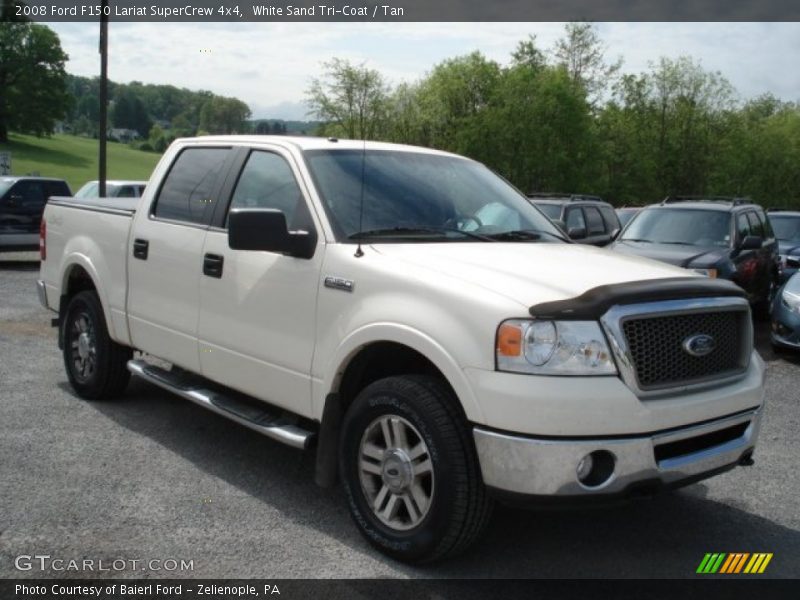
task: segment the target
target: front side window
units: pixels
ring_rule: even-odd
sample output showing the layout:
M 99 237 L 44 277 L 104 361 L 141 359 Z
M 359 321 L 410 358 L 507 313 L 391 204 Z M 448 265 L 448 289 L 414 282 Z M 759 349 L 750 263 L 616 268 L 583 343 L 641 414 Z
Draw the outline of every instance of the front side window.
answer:
M 537 241 L 562 241 L 563 237 L 547 218 L 514 188 L 481 164 L 457 157 L 413 152 L 385 150 L 313 150 L 304 152 L 308 166 L 338 239 L 349 240 L 373 236 L 396 242 L 413 241 L 474 241 L 481 239 L 521 239 Z
M 587 225 L 587 235 L 591 236 L 594 235 L 601 235 L 605 233 L 603 218 L 597 208 L 589 206 L 585 206 L 584 209 Z
M 288 163 L 280 155 L 262 151 L 253 151 L 250 155 L 236 185 L 229 208 L 263 208 L 283 211 L 290 229 L 297 229 L 298 207 L 304 202 L 300 188 Z
M 746 214 L 742 213 L 737 216 L 737 234 L 740 240 L 744 240 L 747 236 L 751 235 L 750 228 L 750 224 Z
M 228 148 L 187 148 L 182 151 L 173 164 L 160 190 L 153 209 L 153 215 L 158 218 L 204 224 L 210 224 L 216 198 L 212 197 L 214 187 L 230 151 Z
M 748 212 L 747 215 L 750 225 L 751 235 L 757 236 L 763 238 L 764 236 L 763 224 L 758 218 L 755 212 Z
M 719 211 L 671 208 L 667 209 L 654 209 L 641 211 L 625 230 L 622 240 L 669 244 L 726 247 L 730 246 L 730 213 Z

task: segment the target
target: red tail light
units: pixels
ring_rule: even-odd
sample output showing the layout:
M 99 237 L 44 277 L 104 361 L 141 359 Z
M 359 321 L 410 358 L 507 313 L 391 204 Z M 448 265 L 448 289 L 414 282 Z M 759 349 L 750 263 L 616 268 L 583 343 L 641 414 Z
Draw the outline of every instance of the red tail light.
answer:
M 47 252 L 46 251 L 46 221 L 42 218 L 40 225 L 40 243 L 39 241 L 40 257 L 41 261 L 45 261 Z

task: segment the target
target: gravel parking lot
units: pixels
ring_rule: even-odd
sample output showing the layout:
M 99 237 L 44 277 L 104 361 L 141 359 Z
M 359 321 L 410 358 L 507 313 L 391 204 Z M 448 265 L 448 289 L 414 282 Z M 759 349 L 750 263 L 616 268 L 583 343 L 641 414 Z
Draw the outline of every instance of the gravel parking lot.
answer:
M 766 415 L 753 468 L 741 468 L 677 492 L 616 508 L 598 510 L 532 511 L 498 508 L 485 539 L 467 555 L 427 568 L 413 568 L 388 560 L 371 549 L 351 524 L 341 489 L 322 490 L 313 483 L 313 455 L 291 449 L 135 379 L 123 400 L 92 404 L 78 399 L 69 388 L 50 321 L 53 315 L 39 306 L 33 285 L 39 271 L 35 253 L 0 254 L 0 577 L 77 576 L 245 578 L 416 577 L 691 577 L 706 552 L 774 552 L 767 574 L 773 577 L 800 577 L 800 475 L 800 357 L 771 352 L 764 323 L 758 323 L 758 347 L 769 365 Z M 16 570 L 15 557 L 42 553 L 60 559 L 126 560 L 126 568 L 110 573 Z M 169 570 L 172 561 L 191 561 L 191 569 Z

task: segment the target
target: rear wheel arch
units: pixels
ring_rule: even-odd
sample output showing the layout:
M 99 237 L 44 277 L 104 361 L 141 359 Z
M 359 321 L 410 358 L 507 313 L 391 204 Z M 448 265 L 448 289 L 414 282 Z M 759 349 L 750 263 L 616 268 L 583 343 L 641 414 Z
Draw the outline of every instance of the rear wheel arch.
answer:
M 94 291 L 97 295 L 101 305 L 107 328 L 112 338 L 116 338 L 113 321 L 112 321 L 106 298 L 97 282 L 97 277 L 89 265 L 86 265 L 79 261 L 75 261 L 64 268 L 61 286 L 61 293 L 59 301 L 59 319 L 63 320 L 67 306 L 72 298 L 79 293 L 85 291 Z M 63 336 L 60 329 L 59 336 L 59 348 L 63 348 Z

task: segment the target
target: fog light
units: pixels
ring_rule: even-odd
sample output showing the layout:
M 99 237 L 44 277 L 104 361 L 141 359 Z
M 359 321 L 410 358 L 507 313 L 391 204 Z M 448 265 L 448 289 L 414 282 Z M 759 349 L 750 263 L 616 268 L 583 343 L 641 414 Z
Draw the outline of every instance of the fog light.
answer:
M 594 460 L 590 454 L 583 457 L 578 464 L 576 470 L 579 481 L 585 480 L 589 475 L 593 467 Z
M 585 488 L 596 488 L 602 486 L 610 481 L 613 475 L 616 461 L 614 455 L 607 451 L 603 450 L 598 450 L 584 456 L 578 464 L 576 469 L 578 480 Z

